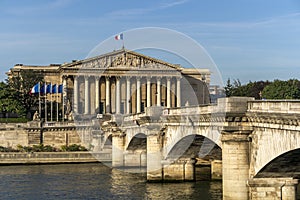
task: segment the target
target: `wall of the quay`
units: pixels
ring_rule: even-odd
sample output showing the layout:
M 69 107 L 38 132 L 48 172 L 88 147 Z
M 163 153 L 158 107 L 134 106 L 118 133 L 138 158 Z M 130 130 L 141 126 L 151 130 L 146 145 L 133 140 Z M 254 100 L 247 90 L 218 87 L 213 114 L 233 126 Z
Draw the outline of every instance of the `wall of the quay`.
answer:
M 90 152 L 37 152 L 31 153 L 9 152 L 11 153 L 3 152 L 5 153 L 0 153 L 0 165 L 7 164 L 36 164 L 57 163 L 72 163 L 99 162 L 110 162 L 111 160 L 111 153 L 95 153 L 91 154 Z
M 60 125 L 49 126 L 45 127 L 41 127 L 40 128 L 38 124 L 26 123 L 22 124 L 0 124 L 0 146 L 6 147 L 17 148 L 18 145 L 27 146 L 37 145 L 43 143 L 44 145 L 48 145 L 59 148 L 63 145 L 67 145 L 76 144 L 86 146 L 84 147 L 89 148 L 89 144 L 91 144 L 93 138 L 92 136 L 90 127 L 83 127 L 77 128 L 73 125 L 66 126 Z

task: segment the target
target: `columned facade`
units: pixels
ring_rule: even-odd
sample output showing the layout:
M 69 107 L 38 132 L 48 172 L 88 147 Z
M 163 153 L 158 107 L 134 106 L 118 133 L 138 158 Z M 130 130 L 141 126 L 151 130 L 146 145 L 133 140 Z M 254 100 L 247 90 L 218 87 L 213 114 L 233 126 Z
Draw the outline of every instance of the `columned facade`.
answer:
M 166 95 L 165 105 L 168 109 L 172 107 L 172 100 L 171 96 L 174 95 L 177 103 L 180 102 L 180 82 L 177 81 L 176 90 L 172 89 L 171 84 L 172 81 L 181 80 L 176 77 L 167 77 L 166 82 L 166 87 L 163 87 L 162 82 L 162 78 L 159 76 L 155 77 L 141 76 L 123 76 L 87 75 L 75 75 L 73 83 L 73 109 L 75 114 L 101 114 L 105 113 L 118 114 L 127 114 L 144 112 L 144 107 L 161 106 L 162 102 L 162 89 L 165 89 Z M 150 87 L 155 85 L 155 90 Z M 125 89 L 121 90 L 122 84 Z M 154 98 L 156 102 L 150 100 Z M 90 86 L 94 84 L 94 88 Z M 105 88 L 103 91 L 103 85 Z
M 125 50 L 120 50 L 96 57 L 70 63 L 61 66 L 61 74 L 64 91 L 62 100 L 64 111 L 69 100 L 71 104 L 72 109 L 75 114 L 84 114 L 88 115 L 93 114 L 123 114 L 127 115 L 132 114 L 143 113 L 146 107 L 157 106 L 162 106 L 168 108 L 180 107 L 188 101 L 192 101 L 189 94 L 197 94 L 194 99 L 201 100 L 203 93 L 199 94 L 202 78 L 204 76 L 195 70 L 184 70 L 179 65 L 175 65 L 136 53 Z M 74 95 L 70 100 L 67 96 L 67 92 Z M 209 72 L 204 71 L 209 75 Z

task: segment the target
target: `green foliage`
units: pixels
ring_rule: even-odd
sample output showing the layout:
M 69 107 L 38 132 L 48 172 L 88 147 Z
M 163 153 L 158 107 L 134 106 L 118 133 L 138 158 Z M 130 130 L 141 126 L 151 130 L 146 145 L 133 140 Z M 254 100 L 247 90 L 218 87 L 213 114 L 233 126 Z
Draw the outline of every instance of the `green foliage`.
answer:
M 4 147 L 0 146 L 0 152 L 57 152 L 64 151 L 68 152 L 73 151 L 88 151 L 85 147 L 77 144 L 73 144 L 68 146 L 66 145 L 61 146 L 61 149 L 56 148 L 52 146 L 48 145 L 38 144 L 40 145 L 27 146 L 17 145 L 17 147 L 18 148 L 14 149 L 10 147 Z
M 27 118 L 0 118 L 0 123 L 25 123 L 29 121 Z
M 17 102 L 9 102 L 7 103 L 8 107 L 14 107 L 17 105 L 19 106 L 17 111 L 19 111 L 17 113 L 24 116 L 29 112 L 30 112 L 32 107 L 36 106 L 37 107 L 38 102 L 38 98 L 35 96 L 30 94 L 31 89 L 36 83 L 41 82 L 43 81 L 43 77 L 42 73 L 29 70 L 24 70 L 26 71 L 20 71 L 20 72 L 17 76 L 13 76 L 11 79 L 7 80 L 7 81 L 9 88 L 9 95 Z
M 287 81 L 276 80 L 267 86 L 266 86 L 262 92 L 262 94 L 263 98 L 270 99 L 299 99 L 300 97 L 300 83 L 298 80 L 294 79 L 291 79 Z
M 88 151 L 85 147 L 77 144 L 73 144 L 68 146 L 66 145 L 61 146 L 61 150 L 64 151 Z
M 255 99 L 300 99 L 300 81 L 295 79 L 291 79 L 287 81 L 275 80 L 272 82 L 266 81 L 250 82 L 247 84 L 242 85 L 239 80 L 235 80 L 233 84 L 232 85 L 230 80 L 229 78 L 225 87 L 226 96 L 228 97 L 233 96 L 242 96 L 255 97 Z
M 270 82 L 268 81 L 249 82 L 249 83 L 242 85 L 240 81 L 237 79 L 236 81 L 235 79 L 232 85 L 229 78 L 225 87 L 225 93 L 227 88 L 227 92 L 226 95 L 227 97 L 234 96 L 242 96 L 253 97 L 256 99 L 261 99 L 262 96 L 261 95 L 263 90 L 266 86 L 270 84 Z
M 49 145 L 45 145 L 45 147 L 43 144 L 39 144 L 39 145 L 28 146 L 17 145 L 17 150 L 15 151 L 24 152 L 55 152 L 59 151 L 58 149 Z
M 20 115 L 23 115 L 25 111 L 24 107 L 20 101 L 16 98 L 16 92 L 9 87 L 10 86 L 4 83 L 5 82 L 0 82 L 0 103 L 1 109 L 0 107 L 0 112 L 4 114 L 9 113 L 16 113 Z
M 15 152 L 18 151 L 10 147 L 6 147 L 0 146 L 0 152 Z

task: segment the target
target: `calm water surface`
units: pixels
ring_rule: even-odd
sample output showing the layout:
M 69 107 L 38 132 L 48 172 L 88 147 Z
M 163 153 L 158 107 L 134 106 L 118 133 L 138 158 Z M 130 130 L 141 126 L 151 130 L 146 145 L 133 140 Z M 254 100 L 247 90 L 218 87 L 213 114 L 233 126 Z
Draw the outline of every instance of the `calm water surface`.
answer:
M 222 186 L 221 182 L 214 182 L 204 181 L 185 183 L 147 183 L 145 174 L 137 173 L 129 173 L 107 167 L 101 164 L 62 164 L 60 165 L 37 165 L 15 166 L 0 166 L 0 199 L 129 199 L 161 199 L 165 200 L 170 199 L 222 199 Z

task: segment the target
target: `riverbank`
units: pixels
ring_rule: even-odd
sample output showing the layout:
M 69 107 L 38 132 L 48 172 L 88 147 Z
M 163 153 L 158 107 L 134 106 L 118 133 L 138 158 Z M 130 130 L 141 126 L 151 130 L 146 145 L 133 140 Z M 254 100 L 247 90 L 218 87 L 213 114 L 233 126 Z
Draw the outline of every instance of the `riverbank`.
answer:
M 29 164 L 47 164 L 70 163 L 83 163 L 104 162 L 111 162 L 111 153 L 101 153 L 79 152 L 32 152 L 28 153 L 18 152 L 7 152 L 3 153 L 0 153 L 0 165 L 6 165 Z

